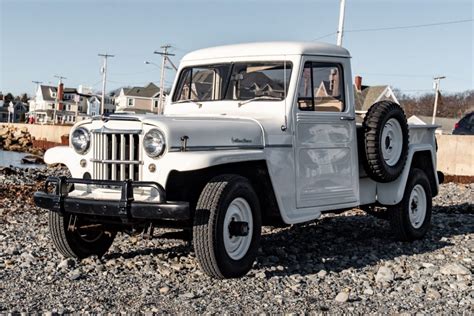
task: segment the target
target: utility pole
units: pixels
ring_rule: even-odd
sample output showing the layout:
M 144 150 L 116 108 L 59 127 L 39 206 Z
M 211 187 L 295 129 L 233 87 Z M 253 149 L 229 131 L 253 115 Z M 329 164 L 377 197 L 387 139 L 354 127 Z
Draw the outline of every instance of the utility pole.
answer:
M 444 76 L 440 76 L 433 78 L 434 80 L 435 98 L 434 102 L 434 106 L 432 118 L 432 124 L 435 124 L 435 120 L 437 111 L 438 99 L 440 83 L 440 80 L 447 78 Z
M 102 115 L 104 111 L 105 107 L 105 94 L 106 88 L 107 68 L 107 59 L 110 57 L 115 57 L 114 55 L 106 54 L 108 53 L 102 54 L 99 53 L 98 56 L 100 56 L 104 58 L 104 61 L 103 66 L 101 70 L 103 75 L 102 90 L 102 95 L 101 106 L 99 111 L 100 115 Z
M 55 75 L 54 77 L 59 79 L 58 87 L 58 91 L 56 92 L 55 105 L 53 115 L 53 125 L 56 124 L 56 117 L 57 109 L 59 105 L 59 87 L 62 83 L 63 78 L 64 79 L 68 79 L 66 77 L 58 75 Z
M 339 21 L 337 33 L 337 46 L 342 46 L 343 33 L 344 29 L 345 8 L 345 0 L 340 0 L 340 6 Z
M 160 97 L 158 111 L 159 114 L 162 114 L 164 109 L 164 82 L 165 72 L 166 62 L 169 61 L 172 66 L 175 67 L 173 63 L 169 60 L 168 56 L 175 56 L 175 55 L 168 52 L 168 49 L 172 46 L 168 44 L 160 47 L 164 50 L 160 52 L 155 50 L 154 54 L 158 54 L 162 56 L 161 72 L 160 85 Z

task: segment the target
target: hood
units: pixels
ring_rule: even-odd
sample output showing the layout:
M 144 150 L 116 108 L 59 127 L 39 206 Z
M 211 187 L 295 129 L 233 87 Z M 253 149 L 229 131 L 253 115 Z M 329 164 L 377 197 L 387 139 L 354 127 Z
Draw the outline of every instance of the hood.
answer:
M 186 146 L 187 150 L 206 150 L 223 149 L 242 148 L 255 149 L 264 147 L 264 140 L 263 129 L 260 123 L 254 119 L 238 117 L 214 116 L 186 116 L 130 115 L 114 115 L 103 121 L 99 120 L 92 121 L 91 129 L 126 130 L 143 130 L 144 133 L 153 128 L 157 128 L 164 133 L 166 140 L 168 151 L 177 151 L 181 150 L 183 143 L 182 139 L 187 135 Z
M 208 150 L 224 148 L 263 148 L 263 130 L 260 124 L 253 119 L 216 116 L 183 117 L 163 116 L 154 118 L 148 118 L 142 121 L 146 130 L 146 126 L 160 128 L 166 136 L 168 149 L 172 151 L 181 149 L 183 145 L 182 139 L 187 137 L 186 146 L 189 150 Z

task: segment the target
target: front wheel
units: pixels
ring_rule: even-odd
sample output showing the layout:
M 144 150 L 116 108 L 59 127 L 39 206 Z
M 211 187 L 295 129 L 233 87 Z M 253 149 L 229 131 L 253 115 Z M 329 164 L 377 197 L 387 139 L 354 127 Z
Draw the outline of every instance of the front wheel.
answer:
M 49 213 L 49 228 L 53 242 L 56 248 L 64 257 L 82 259 L 92 255 L 103 256 L 111 246 L 117 232 L 104 230 L 100 225 L 89 225 L 84 222 L 82 218 L 68 213 L 62 214 L 51 211 Z
M 430 227 L 432 210 L 432 195 L 430 183 L 424 171 L 414 168 L 410 172 L 402 201 L 395 206 L 389 209 L 389 213 L 391 225 L 397 239 L 404 241 L 411 241 L 420 239 L 426 234 Z
M 251 268 L 256 256 L 261 234 L 261 218 L 259 202 L 257 196 L 250 183 L 246 178 L 236 175 L 221 175 L 213 178 L 205 186 L 199 198 L 196 208 L 193 231 L 194 250 L 201 269 L 207 274 L 216 278 L 235 278 L 245 275 Z

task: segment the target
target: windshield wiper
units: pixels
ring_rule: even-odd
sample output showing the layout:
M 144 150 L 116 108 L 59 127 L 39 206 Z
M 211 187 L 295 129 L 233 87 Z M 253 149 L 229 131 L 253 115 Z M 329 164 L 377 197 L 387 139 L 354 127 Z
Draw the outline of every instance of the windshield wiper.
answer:
M 202 103 L 200 103 L 192 99 L 181 99 L 183 100 L 179 100 L 172 103 L 181 103 L 190 102 L 195 104 L 198 105 L 199 109 L 200 108 L 202 107 Z
M 279 97 L 267 96 L 259 96 L 243 101 L 239 102 L 238 105 L 239 107 L 245 104 L 253 101 L 262 100 L 279 100 L 279 101 L 283 100 L 283 99 Z

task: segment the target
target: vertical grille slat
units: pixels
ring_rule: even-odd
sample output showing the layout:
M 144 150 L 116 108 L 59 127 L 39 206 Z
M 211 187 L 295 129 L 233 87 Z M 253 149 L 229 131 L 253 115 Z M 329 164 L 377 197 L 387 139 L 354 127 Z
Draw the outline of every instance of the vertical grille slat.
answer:
M 129 137 L 129 160 L 131 161 L 135 160 L 134 155 L 134 143 L 133 134 L 130 134 Z M 129 164 L 129 178 L 134 178 L 134 164 Z
M 92 150 L 93 162 L 92 171 L 94 179 L 109 180 L 119 180 L 123 181 L 128 179 L 135 180 L 140 180 L 140 176 L 142 172 L 142 154 L 140 150 L 140 135 L 135 133 L 125 133 L 121 132 L 116 134 L 110 133 L 92 132 Z
M 120 145 L 121 143 L 120 152 L 120 160 L 125 160 L 126 145 L 125 138 L 124 134 L 120 134 Z M 120 164 L 120 180 L 125 180 L 125 164 Z

